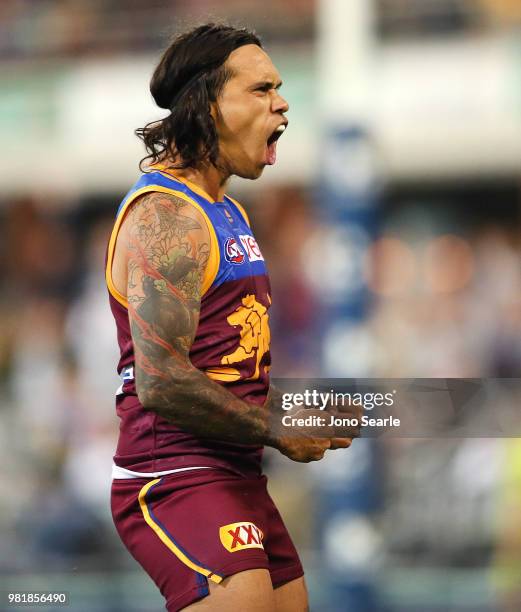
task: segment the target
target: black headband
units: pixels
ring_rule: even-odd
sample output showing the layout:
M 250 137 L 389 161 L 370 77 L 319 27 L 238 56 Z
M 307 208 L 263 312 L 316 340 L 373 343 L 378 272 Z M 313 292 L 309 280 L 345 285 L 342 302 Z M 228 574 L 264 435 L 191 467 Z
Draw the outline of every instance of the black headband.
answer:
M 195 83 L 202 76 L 206 73 L 207 69 L 208 68 L 204 68 L 193 75 L 179 90 L 174 96 L 170 104 L 170 109 L 173 109 L 180 99 Z

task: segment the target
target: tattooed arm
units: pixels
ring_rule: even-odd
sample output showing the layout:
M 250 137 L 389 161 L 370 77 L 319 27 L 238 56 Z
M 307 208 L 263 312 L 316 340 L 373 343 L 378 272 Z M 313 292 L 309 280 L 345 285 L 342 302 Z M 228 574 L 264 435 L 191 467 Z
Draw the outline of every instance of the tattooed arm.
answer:
M 244 402 L 193 366 L 188 357 L 198 324 L 203 276 L 210 253 L 210 235 L 203 216 L 194 206 L 177 197 L 155 192 L 142 197 L 131 209 L 124 222 L 123 236 L 127 244 L 128 272 L 127 289 L 128 309 L 135 354 L 136 385 L 138 396 L 145 409 L 152 410 L 184 429 L 202 437 L 252 444 L 273 444 L 268 431 L 268 408 Z
M 280 411 L 280 397 L 272 392 L 263 406 L 248 403 L 240 399 L 192 365 L 188 357 L 198 325 L 203 278 L 210 252 L 210 235 L 204 219 L 195 207 L 176 197 L 155 192 L 142 197 L 131 209 L 124 222 L 121 235 L 125 241 L 128 265 L 127 286 L 128 309 L 135 354 L 135 371 L 138 396 L 145 409 L 153 411 L 185 430 L 201 437 L 247 444 L 262 444 L 272 446 L 296 461 L 318 460 L 331 445 L 331 440 L 310 438 L 306 440 L 283 439 L 270 430 L 269 412 Z

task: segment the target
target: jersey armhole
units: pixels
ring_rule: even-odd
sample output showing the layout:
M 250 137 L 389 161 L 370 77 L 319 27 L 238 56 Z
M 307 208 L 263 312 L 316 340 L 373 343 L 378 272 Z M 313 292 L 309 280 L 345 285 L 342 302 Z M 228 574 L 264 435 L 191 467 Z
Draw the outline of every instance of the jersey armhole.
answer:
M 110 237 L 107 256 L 107 262 L 105 272 L 106 283 L 110 294 L 122 305 L 128 309 L 128 299 L 118 291 L 114 284 L 112 275 L 113 263 L 117 238 L 123 222 L 129 210 L 131 205 L 137 198 L 146 193 L 158 192 L 169 194 L 184 200 L 193 206 L 200 212 L 204 219 L 207 226 L 210 238 L 210 252 L 208 261 L 204 272 L 201 293 L 201 299 L 212 285 L 217 275 L 220 263 L 220 255 L 217 236 L 214 228 L 208 216 L 203 207 L 183 192 L 174 190 L 158 185 L 149 185 L 138 190 L 127 199 L 120 208 Z

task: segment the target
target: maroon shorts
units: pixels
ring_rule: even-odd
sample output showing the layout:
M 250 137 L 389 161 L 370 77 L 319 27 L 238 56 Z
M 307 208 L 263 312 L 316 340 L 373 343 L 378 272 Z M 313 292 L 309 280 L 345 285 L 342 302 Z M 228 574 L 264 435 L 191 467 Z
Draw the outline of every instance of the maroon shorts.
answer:
M 234 473 L 212 468 L 176 473 L 152 480 L 139 478 L 113 481 L 111 499 L 113 519 L 120 537 L 130 552 L 155 582 L 166 600 L 166 608 L 170 612 L 179 610 L 209 594 L 208 580 L 218 583 L 226 577 L 245 570 L 263 568 L 269 570 L 274 588 L 304 575 L 298 555 L 280 515 L 266 490 L 266 476 L 245 477 Z

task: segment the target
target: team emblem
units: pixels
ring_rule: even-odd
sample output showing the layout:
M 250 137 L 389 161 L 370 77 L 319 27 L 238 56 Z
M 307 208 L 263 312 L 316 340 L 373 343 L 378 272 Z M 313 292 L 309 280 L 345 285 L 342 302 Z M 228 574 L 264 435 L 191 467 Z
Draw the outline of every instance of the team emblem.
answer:
M 245 256 L 243 251 L 237 242 L 234 237 L 229 237 L 226 241 L 224 248 L 225 257 L 228 262 L 239 265 L 243 263 L 245 259 Z
M 250 522 L 238 522 L 220 527 L 219 534 L 221 542 L 228 552 L 234 552 L 246 549 L 255 548 L 263 549 L 262 539 L 264 537 L 262 532 L 257 526 Z

